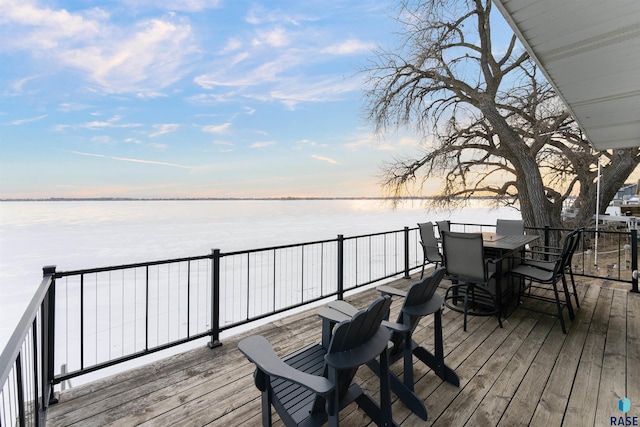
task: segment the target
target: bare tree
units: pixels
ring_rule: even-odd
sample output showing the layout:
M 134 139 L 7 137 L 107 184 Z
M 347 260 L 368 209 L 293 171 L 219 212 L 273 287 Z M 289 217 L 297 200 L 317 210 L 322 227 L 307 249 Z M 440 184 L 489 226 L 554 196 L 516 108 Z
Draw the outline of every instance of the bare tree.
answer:
M 491 196 L 499 203 L 519 206 L 527 227 L 562 226 L 561 213 L 563 204 L 568 197 L 577 194 L 576 205 L 581 207 L 575 222 L 589 225 L 595 212 L 597 167 L 598 158 L 602 163 L 601 200 L 603 210 L 640 161 L 640 149 L 634 148 L 609 152 L 595 152 L 582 137 L 565 107 L 514 36 L 500 46 L 494 46 L 491 29 L 492 4 L 490 0 L 400 0 L 398 19 L 405 30 L 401 35 L 402 43 L 393 51 L 380 50 L 368 68 L 367 114 L 379 133 L 393 127 L 412 126 L 424 137 L 423 150 L 413 157 L 395 158 L 382 168 L 382 184 L 394 196 L 402 196 L 431 178 L 442 178 L 443 186 L 436 200 L 444 205 L 450 205 L 473 196 Z

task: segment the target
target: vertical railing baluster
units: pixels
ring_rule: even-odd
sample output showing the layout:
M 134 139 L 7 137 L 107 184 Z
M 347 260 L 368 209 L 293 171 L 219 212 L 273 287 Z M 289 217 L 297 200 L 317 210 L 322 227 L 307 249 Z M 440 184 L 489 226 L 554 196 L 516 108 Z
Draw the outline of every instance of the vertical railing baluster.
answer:
M 33 418 L 36 426 L 40 425 L 40 419 L 39 415 L 40 411 L 40 406 L 38 396 L 38 388 L 41 376 L 39 375 L 38 368 L 38 354 L 37 323 L 37 318 L 34 318 L 32 325 L 32 339 L 33 353 L 32 358 L 33 380 L 32 384 L 33 388 L 33 398 L 34 414 Z
M 322 242 L 320 248 L 320 252 L 321 250 L 320 257 L 320 295 L 324 297 L 324 242 Z
M 631 271 L 638 271 L 638 230 L 634 228 L 631 232 Z M 636 274 L 635 278 L 632 273 L 632 287 L 631 292 L 638 293 L 639 291 L 638 282 L 638 278 Z
M 85 348 L 84 341 L 84 279 L 85 275 L 81 273 L 80 278 L 80 369 L 84 371 L 84 352 Z
M 249 312 L 250 304 L 250 254 L 248 251 L 247 256 L 247 277 L 246 275 L 247 282 L 247 286 L 246 307 L 246 314 L 245 319 L 249 319 L 251 317 L 249 316 L 250 310 Z
M 344 236 L 340 234 L 337 237 L 337 298 L 341 301 L 344 297 Z
M 19 426 L 26 426 L 25 407 L 24 392 L 23 388 L 22 369 L 22 364 L 21 360 L 22 356 L 22 351 L 20 351 L 15 362 L 16 376 L 17 397 L 18 401 L 18 412 Z
M 43 314 L 42 319 L 42 326 L 43 352 L 42 363 L 43 367 L 42 371 L 43 375 L 43 408 L 47 408 L 49 404 L 57 403 L 57 399 L 53 395 L 53 383 L 55 374 L 54 370 L 55 362 L 55 284 L 55 272 L 56 266 L 47 266 L 42 269 L 45 276 L 51 275 L 51 284 L 45 298 L 42 303 Z
M 544 228 L 544 245 L 545 247 L 549 247 L 550 245 L 550 228 L 547 224 Z M 549 256 L 548 251 L 544 251 L 546 252 L 544 260 L 549 260 Z
M 145 268 L 145 352 L 149 350 L 149 304 L 150 300 L 149 295 L 149 264 Z
M 212 327 L 211 332 L 211 339 L 208 344 L 209 348 L 213 348 L 221 346 L 219 339 L 220 311 L 220 249 L 212 249 L 212 281 L 211 285 L 212 287 L 211 315 L 212 313 L 211 323 Z
M 405 280 L 410 278 L 409 265 L 409 227 L 405 225 L 404 230 L 404 276 Z
M 189 260 L 187 264 L 187 332 L 186 336 L 190 338 L 190 314 L 191 300 L 190 296 L 191 284 L 191 260 Z

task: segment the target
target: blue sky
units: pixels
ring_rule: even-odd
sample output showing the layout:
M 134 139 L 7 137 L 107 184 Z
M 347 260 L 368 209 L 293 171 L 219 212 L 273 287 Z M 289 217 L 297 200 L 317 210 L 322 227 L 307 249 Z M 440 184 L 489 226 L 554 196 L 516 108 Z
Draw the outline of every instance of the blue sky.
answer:
M 389 135 L 382 140 L 373 134 L 373 127 L 363 119 L 363 74 L 358 71 L 371 59 L 376 46 L 393 47 L 396 28 L 389 0 L 257 1 L 223 0 L 133 0 L 104 1 L 0 0 L 0 92 L 3 100 L 0 106 L 0 197 L 231 197 L 326 196 L 380 196 L 376 175 L 383 160 L 417 148 L 417 139 L 409 135 Z

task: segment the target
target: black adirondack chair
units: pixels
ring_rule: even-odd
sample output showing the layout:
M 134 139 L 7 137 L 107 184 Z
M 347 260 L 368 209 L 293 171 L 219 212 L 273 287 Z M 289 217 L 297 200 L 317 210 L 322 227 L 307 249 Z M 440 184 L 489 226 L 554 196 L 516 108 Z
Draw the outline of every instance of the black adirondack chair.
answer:
M 380 323 L 388 313 L 391 301 L 389 297 L 380 297 L 365 310 L 356 312 L 352 317 L 337 324 L 328 345 L 316 344 L 308 345 L 281 359 L 276 355 L 268 341 L 263 336 L 251 336 L 239 342 L 238 348 L 257 368 L 255 374 L 255 384 L 262 393 L 262 421 L 264 426 L 271 426 L 271 405 L 275 408 L 286 426 L 320 426 L 327 422 L 332 426 L 339 426 L 339 411 L 355 401 L 373 421 L 382 426 L 396 425 L 392 419 L 388 376 L 387 349 L 390 332 Z M 380 377 L 380 406 L 353 381 L 358 368 L 376 357 L 380 358 L 382 373 Z
M 431 275 L 411 285 L 406 292 L 386 285 L 377 288 L 383 295 L 396 296 L 404 298 L 396 323 L 386 321 L 382 323 L 392 331 L 390 342 L 394 343 L 389 355 L 389 364 L 393 364 L 401 358 L 403 362 L 403 381 L 390 372 L 390 384 L 392 390 L 414 414 L 425 420 L 427 419 L 427 412 L 423 402 L 414 392 L 413 355 L 434 371 L 441 379 L 459 387 L 459 379 L 455 371 L 445 364 L 444 357 L 441 310 L 443 303 L 443 298 L 435 292 L 444 276 L 445 268 L 438 268 Z M 422 317 L 426 316 L 434 313 L 434 354 L 414 341 L 412 335 Z M 347 315 L 358 310 L 354 307 L 343 301 L 336 301 L 329 303 L 328 308 Z M 380 375 L 382 366 L 378 360 L 372 360 L 366 364 L 376 373 Z M 340 318 L 334 312 L 333 319 Z

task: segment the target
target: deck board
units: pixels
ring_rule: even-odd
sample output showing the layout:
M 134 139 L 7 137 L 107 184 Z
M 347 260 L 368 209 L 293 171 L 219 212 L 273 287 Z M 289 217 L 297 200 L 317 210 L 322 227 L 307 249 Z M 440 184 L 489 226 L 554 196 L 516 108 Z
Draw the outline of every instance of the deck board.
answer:
M 426 423 L 413 414 L 392 394 L 393 417 L 403 426 L 522 425 L 561 426 L 588 426 L 607 425 L 611 416 L 617 415 L 617 400 L 627 395 L 632 401 L 632 416 L 640 398 L 640 296 L 606 280 L 577 278 L 581 306 L 572 322 L 564 312 L 569 334 L 562 334 L 558 319 L 525 310 L 515 309 L 499 328 L 495 317 L 469 317 L 468 332 L 463 332 L 461 314 L 446 309 L 443 315 L 445 358 L 447 364 L 455 369 L 460 379 L 460 388 L 443 382 L 428 368 L 415 358 L 415 391 L 425 403 L 429 417 Z M 229 426 L 261 425 L 260 395 L 253 382 L 253 367 L 237 349 L 237 341 L 250 334 L 262 334 L 269 340 L 278 354 L 284 355 L 306 344 L 320 341 L 321 322 L 312 309 L 258 327 L 251 331 L 224 338 L 222 346 L 215 349 L 201 348 L 190 350 L 107 378 L 60 392 L 59 403 L 49 408 L 47 426 L 134 426 L 196 425 Z M 340 414 L 341 425 L 368 426 L 372 421 L 353 403 Z M 413 336 L 429 350 L 433 347 L 433 316 L 422 320 Z M 361 368 L 357 375 L 358 384 L 378 400 L 378 380 L 368 368 Z M 364 308 L 378 295 L 374 289 L 346 298 L 357 307 Z M 401 301 L 397 298 L 393 301 L 391 318 L 395 318 Z M 398 362 L 390 367 L 398 376 L 402 377 L 402 363 Z M 393 285 L 406 289 L 411 281 L 400 279 Z M 282 426 L 280 419 L 274 413 L 274 426 Z

